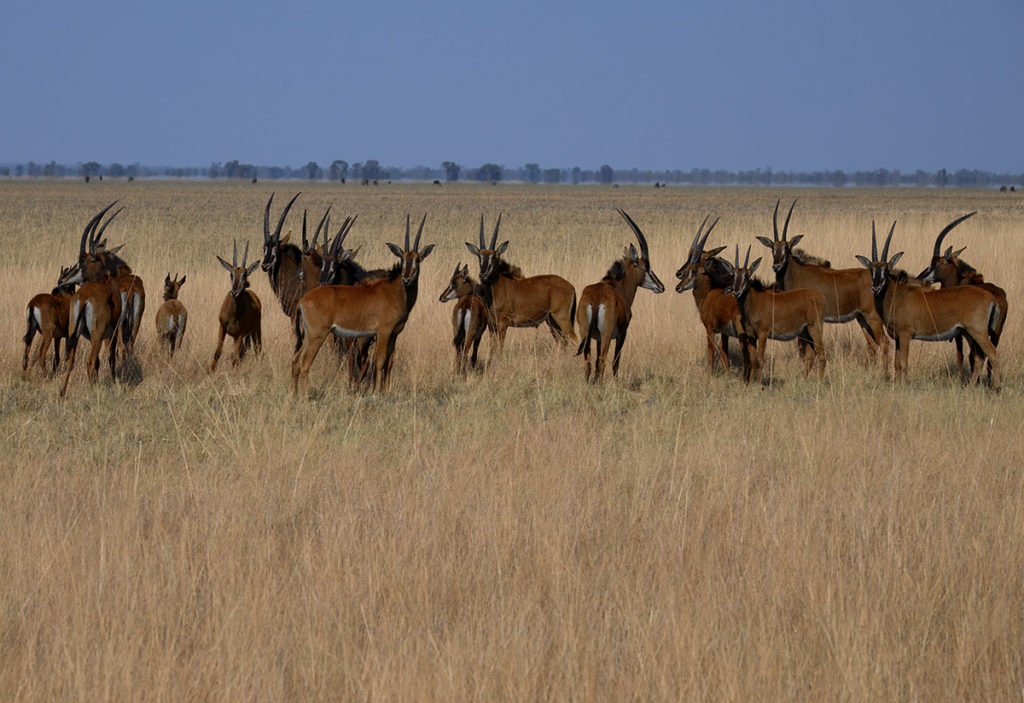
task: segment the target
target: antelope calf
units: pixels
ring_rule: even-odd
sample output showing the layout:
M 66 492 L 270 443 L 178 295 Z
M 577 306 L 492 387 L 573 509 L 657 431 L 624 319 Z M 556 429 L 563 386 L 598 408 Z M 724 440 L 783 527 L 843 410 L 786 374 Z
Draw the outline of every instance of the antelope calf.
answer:
M 248 347 L 252 346 L 257 354 L 261 351 L 261 304 L 259 298 L 249 287 L 248 276 L 260 266 L 259 260 L 247 265 L 248 242 L 243 255 L 243 261 L 240 266 L 237 261 L 237 242 L 233 248 L 233 260 L 231 265 L 217 255 L 218 261 L 231 275 L 231 288 L 222 305 L 219 315 L 218 342 L 209 371 L 214 372 L 221 355 L 225 336 L 230 335 L 235 339 L 235 354 L 232 361 L 233 367 L 242 359 Z
M 844 323 L 855 319 L 863 330 L 867 344 L 869 356 L 874 357 L 880 345 L 884 361 L 888 354 L 888 339 L 884 334 L 882 320 L 874 306 L 870 277 L 861 269 L 832 269 L 828 262 L 808 256 L 795 247 L 804 236 L 799 235 L 787 240 L 788 225 L 796 202 L 795 199 L 787 215 L 781 237 L 779 236 L 777 218 L 780 202 L 777 201 L 773 214 L 773 239 L 758 237 L 758 241 L 771 250 L 777 290 L 814 289 L 825 295 L 824 321 L 830 323 Z
M 68 338 L 68 333 L 70 302 L 76 286 L 74 282 L 62 282 L 69 277 L 70 269 L 62 267 L 57 286 L 48 294 L 38 294 L 31 299 L 26 307 L 27 329 L 23 339 L 25 346 L 23 362 L 23 373 L 27 375 L 32 342 L 37 332 L 42 336 L 36 363 L 46 373 L 45 357 L 52 339 L 54 346 L 54 355 L 52 369 L 48 376 L 56 374 L 60 361 L 60 340 Z
M 164 302 L 156 313 L 156 325 L 158 340 L 161 344 L 169 347 L 169 354 L 172 358 L 176 347 L 180 345 L 185 333 L 187 322 L 187 311 L 185 307 L 178 299 L 180 288 L 187 278 L 183 275 L 179 281 L 176 275 L 173 280 L 168 273 L 164 282 Z
M 510 242 L 506 241 L 497 247 L 497 239 L 501 218 L 499 214 L 489 248 L 485 243 L 483 215 L 480 222 L 479 247 L 466 241 L 467 249 L 477 257 L 480 267 L 481 284 L 488 292 L 491 301 L 489 310 L 490 318 L 488 325 L 496 335 L 496 346 L 492 346 L 490 357 L 494 357 L 496 348 L 499 355 L 503 347 L 508 327 L 536 327 L 543 323 L 547 323 L 555 340 L 565 349 L 570 340 L 577 341 L 573 323 L 576 312 L 576 293 L 571 283 L 557 275 L 544 275 L 524 277 L 521 270 L 501 258 Z
M 766 289 L 753 275 L 760 263 L 761 257 L 749 265 L 750 245 L 742 267 L 739 262 L 739 250 L 737 245 L 735 265 L 725 264 L 733 273 L 731 292 L 737 301 L 744 335 L 756 341 L 756 353 L 749 353 L 750 363 L 744 374 L 744 381 L 759 381 L 768 339 L 786 341 L 796 338 L 800 340 L 805 364 L 805 377 L 817 359 L 819 378 L 824 376 L 826 362 L 822 335 L 826 302 L 824 293 L 813 289 L 800 289 L 777 292 Z
M 973 216 L 977 212 L 971 212 L 953 221 L 942 230 L 936 240 L 931 261 L 928 267 L 919 274 L 918 278 L 927 283 L 937 283 L 943 288 L 965 285 L 979 286 L 991 293 L 999 306 L 1000 314 L 994 325 L 990 338 L 994 346 L 998 346 L 1007 315 L 1008 305 L 1005 291 L 1000 287 L 985 281 L 984 276 L 971 266 L 959 258 L 965 247 L 953 252 L 951 245 L 945 252 L 940 254 L 943 238 L 959 223 Z M 956 345 L 958 373 L 962 373 L 963 365 L 962 336 L 958 334 L 954 339 Z M 977 350 L 971 347 L 969 362 L 970 372 L 974 371 Z M 991 382 L 991 367 L 989 363 L 989 379 Z
M 410 220 L 408 216 L 404 249 L 388 242 L 388 247 L 399 259 L 386 278 L 366 285 L 323 285 L 310 290 L 299 303 L 294 320 L 297 342 L 292 362 L 292 392 L 297 395 L 301 386 L 304 394 L 308 396 L 308 372 L 319 350 L 328 335 L 356 340 L 371 338 L 376 341 L 374 391 L 388 388 L 396 342 L 418 297 L 418 282 L 421 262 L 434 250 L 432 244 L 419 251 L 419 244 L 426 217 L 423 217 L 414 244 L 410 248 Z
M 595 383 L 602 377 L 608 351 L 612 341 L 616 342 L 613 363 L 613 376 L 617 375 L 621 354 L 631 319 L 631 307 L 638 287 L 643 287 L 658 293 L 664 292 L 664 286 L 651 269 L 647 242 L 640 228 L 622 209 L 616 210 L 629 225 L 635 234 L 640 245 L 640 253 L 631 243 L 623 258 L 615 262 L 601 281 L 586 287 L 581 294 L 576 319 L 581 339 L 577 354 L 583 354 L 585 365 L 585 380 L 591 380 L 590 344 L 593 339 L 597 347 L 593 378 Z
M 457 300 L 452 316 L 453 343 L 456 350 L 455 371 L 459 374 L 465 374 L 467 370 L 467 359 L 471 367 L 475 369 L 477 364 L 478 348 L 487 325 L 488 314 L 484 289 L 470 277 L 468 266 L 463 266 L 459 261 L 448 285 L 441 294 L 439 299 L 441 303 Z M 469 355 L 469 346 L 472 345 L 472 355 Z
M 715 335 L 720 335 L 720 356 L 724 370 L 729 371 L 728 352 L 728 337 L 735 337 L 740 341 L 744 371 L 747 367 L 747 339 L 744 334 L 738 304 L 735 297 L 724 291 L 731 283 L 730 271 L 725 262 L 716 256 L 726 247 L 721 247 L 705 252 L 704 247 L 712 229 L 718 223 L 717 218 L 701 239 L 702 229 L 708 220 L 706 216 L 693 241 L 685 264 L 675 274 L 680 281 L 675 288 L 679 294 L 692 289 L 697 310 L 706 332 L 709 376 L 713 374 L 716 354 Z
M 889 259 L 888 252 L 895 225 L 895 220 L 887 237 L 880 259 L 877 253 L 877 243 L 874 223 L 872 223 L 872 248 L 871 259 L 858 255 L 857 259 L 869 270 L 876 305 L 884 321 L 886 332 L 895 339 L 896 349 L 893 375 L 897 381 L 905 379 L 910 340 L 941 341 L 952 339 L 960 334 L 965 335 L 972 347 L 984 355 L 991 365 L 990 387 L 998 392 L 1001 383 L 998 353 L 991 339 L 1002 313 L 998 302 L 991 292 L 979 286 L 967 285 L 931 290 L 918 285 L 909 285 L 906 272 L 892 269 L 904 252 L 899 252 Z M 972 382 L 977 382 L 982 368 L 979 363 L 972 374 Z

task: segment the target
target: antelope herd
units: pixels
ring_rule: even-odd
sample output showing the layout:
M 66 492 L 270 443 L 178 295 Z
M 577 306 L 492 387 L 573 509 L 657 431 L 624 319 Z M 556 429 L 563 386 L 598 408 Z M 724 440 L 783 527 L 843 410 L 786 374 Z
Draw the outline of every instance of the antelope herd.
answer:
M 708 374 L 714 373 L 716 357 L 729 372 L 729 337 L 739 341 L 743 381 L 760 383 L 767 340 L 796 340 L 808 374 L 815 365 L 821 380 L 826 372 L 824 324 L 856 320 L 864 332 L 869 356 L 887 360 L 889 336 L 895 341 L 894 379 L 905 379 L 910 341 L 956 341 L 958 373 L 964 374 L 963 343 L 968 345 L 969 382 L 977 383 L 986 368 L 989 387 L 998 392 L 1002 380 L 997 346 L 1007 317 L 1007 295 L 959 257 L 965 249 L 941 248 L 949 233 L 976 212 L 956 218 L 938 234 L 929 266 L 915 277 L 894 267 L 904 253 L 888 254 L 897 223 L 892 224 L 879 255 L 874 221 L 871 225 L 871 257 L 856 255 L 863 268 L 840 269 L 795 247 L 805 235 L 788 236 L 795 200 L 779 234 L 777 201 L 772 216 L 773 236 L 755 238 L 771 251 L 772 283 L 754 277 L 763 259 L 750 260 L 750 244 L 741 263 L 739 244 L 731 261 L 719 256 L 727 247 L 706 248 L 718 220 L 705 217 L 696 231 L 682 266 L 676 271 L 678 294 L 691 290 L 707 340 Z M 230 275 L 230 285 L 220 310 L 217 343 L 209 371 L 215 371 L 226 335 L 234 338 L 233 366 L 251 349 L 259 354 L 262 344 L 262 306 L 248 279 L 261 266 L 296 338 L 290 368 L 293 394 L 308 397 L 308 372 L 326 338 L 334 337 L 338 352 L 347 358 L 350 383 L 370 382 L 375 391 L 388 389 L 397 341 L 417 301 L 421 266 L 436 245 L 420 246 L 426 214 L 412 239 L 410 215 L 406 218 L 404 246 L 386 243 L 398 260 L 391 269 L 367 270 L 354 261 L 359 250 L 343 246 L 357 216 L 347 216 L 332 238 L 329 207 L 323 214 L 310 242 L 307 235 L 308 212 L 303 212 L 301 247 L 280 234 L 298 194 L 285 205 L 271 233 L 272 194 L 264 210 L 264 257 L 248 263 L 248 242 L 239 263 L 236 241 L 231 262 L 215 257 Z M 647 237 L 629 214 L 619 208 L 618 213 L 636 238 L 611 265 L 603 279 L 583 288 L 578 300 L 575 287 L 559 274 L 528 276 L 504 258 L 510 241 L 499 243 L 500 213 L 488 245 L 481 215 L 478 244 L 465 243 L 478 262 L 479 283 L 459 261 L 439 301 L 456 301 L 450 322 L 457 375 L 477 368 L 478 349 L 485 330 L 491 333 L 490 362 L 500 357 L 508 327 L 535 327 L 545 322 L 562 349 L 578 342 L 586 381 L 600 381 L 613 340 L 612 375 L 617 375 L 638 287 L 661 293 L 666 289 L 653 270 Z M 108 248 L 104 233 L 123 208 L 112 211 L 116 200 L 90 219 L 82 233 L 77 263 L 61 269 L 53 291 L 33 296 L 27 306 L 23 374 L 36 364 L 50 377 L 60 368 L 60 340 L 65 340 L 65 371 L 59 394 L 65 395 L 81 337 L 91 341 L 86 373 L 92 383 L 99 375 L 101 351 L 106 344 L 111 377 L 116 377 L 118 346 L 125 356 L 133 356 L 145 307 L 144 283 L 118 254 L 124 245 Z M 158 342 L 170 357 L 182 343 L 188 312 L 177 296 L 187 277 L 168 274 L 164 282 L 164 301 L 155 315 Z M 54 347 L 52 365 L 47 372 L 46 357 L 51 341 Z M 36 333 L 42 340 L 33 360 L 31 351 Z

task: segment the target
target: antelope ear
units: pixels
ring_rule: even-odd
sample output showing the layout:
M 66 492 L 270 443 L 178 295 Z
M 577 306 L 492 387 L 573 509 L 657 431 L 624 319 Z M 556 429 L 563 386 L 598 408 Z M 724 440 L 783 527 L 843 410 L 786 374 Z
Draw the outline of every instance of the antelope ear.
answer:
M 966 246 L 952 253 L 952 257 L 955 258 L 959 258 L 960 254 L 967 248 Z
M 424 261 L 434 248 L 435 244 L 430 244 L 423 248 L 420 253 L 420 261 Z
M 734 271 L 734 265 L 725 259 L 720 259 L 722 265 L 726 268 L 728 273 L 732 274 Z M 711 259 L 709 258 L 704 264 L 706 270 L 708 264 L 710 263 Z
M 774 249 L 774 245 L 773 241 L 764 236 L 759 236 L 755 238 L 759 241 L 759 242 L 765 246 L 770 249 Z
M 253 273 L 260 265 L 260 260 L 258 259 L 247 267 L 246 273 L 249 274 Z
M 183 275 L 179 283 L 178 282 L 179 287 L 184 285 L 186 278 L 187 277 Z
M 397 245 L 390 243 L 386 243 L 386 245 L 390 250 L 393 254 L 399 258 L 403 258 L 403 251 Z
M 708 258 L 716 256 L 720 253 L 727 247 L 721 246 L 706 252 Z
M 748 270 L 748 274 L 752 275 L 755 271 L 761 262 L 762 260 L 760 257 L 754 261 L 750 266 Z
M 889 258 L 888 264 L 890 268 L 894 266 L 902 256 L 905 252 L 898 252 L 898 253 Z
M 943 257 L 947 260 L 951 259 L 952 253 L 952 246 L 948 246 L 943 255 Z
M 788 240 L 788 244 L 789 243 L 791 247 L 796 245 L 803 237 L 805 235 L 798 235 Z
M 361 247 L 357 247 L 350 250 L 342 250 L 348 253 L 346 259 L 350 260 L 354 260 L 359 252 Z
M 340 263 L 350 260 L 354 257 L 358 249 L 354 250 L 348 250 L 343 248 L 339 254 L 337 258 L 337 262 Z
M 168 273 L 165 277 L 165 283 L 164 281 L 165 286 L 170 285 L 171 281 L 169 274 Z
M 635 265 L 639 263 L 639 257 L 638 253 L 633 244 L 629 245 L 628 255 L 632 263 Z
M 283 246 L 288 243 L 289 240 L 291 235 L 291 231 L 289 231 L 286 235 L 279 240 L 279 245 Z
M 504 253 L 507 248 L 509 241 L 505 240 L 495 251 L 496 255 L 500 256 Z
M 469 275 L 469 270 L 468 265 L 464 265 L 461 273 L 462 277 L 468 279 Z
M 870 261 L 865 257 L 861 255 L 856 255 L 855 258 L 864 266 L 869 269 L 871 269 L 872 265 Z
M 478 247 L 469 242 L 465 242 L 466 245 L 470 252 L 479 258 L 480 256 L 480 251 Z
M 217 254 L 216 258 L 225 269 L 230 273 L 234 274 L 234 268 L 218 255 Z

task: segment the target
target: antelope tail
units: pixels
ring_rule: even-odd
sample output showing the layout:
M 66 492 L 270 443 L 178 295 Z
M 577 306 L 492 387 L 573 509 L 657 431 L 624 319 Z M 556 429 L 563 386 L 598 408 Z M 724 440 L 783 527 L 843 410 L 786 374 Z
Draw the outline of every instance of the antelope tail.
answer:
M 592 337 L 597 331 L 598 317 L 591 308 L 588 311 L 588 328 L 584 333 L 580 334 L 582 338 L 576 354 L 577 356 L 583 353 L 585 348 L 588 347 Z
M 570 314 L 570 320 L 576 320 L 577 303 L 577 299 L 576 295 L 574 291 Z
M 299 353 L 304 341 L 303 316 L 301 304 L 297 309 L 294 315 L 295 335 L 296 338 L 295 353 Z
M 1001 319 L 1002 315 L 998 302 L 992 305 L 988 323 L 988 331 L 990 340 L 994 346 L 997 346 L 1001 335 L 1002 329 Z
M 23 340 L 26 345 L 30 344 L 36 332 L 41 332 L 38 323 L 35 318 L 33 307 L 27 307 L 27 330 Z

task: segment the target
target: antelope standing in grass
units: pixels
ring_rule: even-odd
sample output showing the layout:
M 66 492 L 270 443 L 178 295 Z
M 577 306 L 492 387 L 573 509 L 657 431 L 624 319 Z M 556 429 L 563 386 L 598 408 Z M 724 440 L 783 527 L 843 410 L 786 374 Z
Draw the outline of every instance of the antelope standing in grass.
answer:
M 278 298 L 286 315 L 292 317 L 299 301 L 303 295 L 317 284 L 321 265 L 319 253 L 314 249 L 306 256 L 300 247 L 289 243 L 290 233 L 281 238 L 281 231 L 289 211 L 299 194 L 295 195 L 287 204 L 281 214 L 273 234 L 270 230 L 270 210 L 273 198 L 273 193 L 268 200 L 265 210 L 264 225 L 264 254 L 261 264 L 262 269 L 267 272 L 273 292 Z
M 726 247 L 720 247 L 704 252 L 707 239 L 718 220 L 715 220 L 701 239 L 702 230 L 707 221 L 707 216 L 693 239 L 686 262 L 675 274 L 680 281 L 675 288 L 679 294 L 692 289 L 695 303 L 707 336 L 708 370 L 709 377 L 714 371 L 714 362 L 716 354 L 715 333 L 720 335 L 720 356 L 724 369 L 729 371 L 728 352 L 728 337 L 736 337 L 740 342 L 744 368 L 748 365 L 746 336 L 744 335 L 739 308 L 735 297 L 724 290 L 731 284 L 730 272 L 725 262 L 716 256 Z
M 36 364 L 46 373 L 45 356 L 52 340 L 54 347 L 54 353 L 52 369 L 48 376 L 56 374 L 60 361 L 60 341 L 68 337 L 70 303 L 76 283 L 61 283 L 68 277 L 69 269 L 62 266 L 57 286 L 48 294 L 38 294 L 31 299 L 26 307 L 27 330 L 23 340 L 25 344 L 23 363 L 23 371 L 27 375 L 31 347 L 34 337 L 37 332 L 41 335 L 41 343 L 38 351 Z
M 985 281 L 983 275 L 971 266 L 959 258 L 965 247 L 954 252 L 949 246 L 944 253 L 939 253 L 944 238 L 953 228 L 976 213 L 971 212 L 953 221 L 942 230 L 936 240 L 931 261 L 928 267 L 919 274 L 918 278 L 927 283 L 938 283 L 942 289 L 962 285 L 973 285 L 981 287 L 991 293 L 995 298 L 1000 310 L 1000 315 L 995 324 L 991 336 L 992 344 L 997 347 L 1004 327 L 1008 308 L 1006 293 L 1002 288 Z M 963 365 L 962 336 L 958 335 L 954 339 L 956 345 L 958 373 L 962 373 Z M 969 362 L 970 372 L 974 370 L 976 353 L 972 347 Z M 991 368 L 989 364 L 989 379 L 991 382 Z
M 750 245 L 743 264 L 739 264 L 739 247 L 736 248 L 735 265 L 725 264 L 732 271 L 733 279 L 730 291 L 738 303 L 743 331 L 749 340 L 756 340 L 756 353 L 749 352 L 750 362 L 744 374 L 744 381 L 759 381 L 768 338 L 783 341 L 799 338 L 805 363 L 805 377 L 817 359 L 819 378 L 824 376 L 826 360 L 822 334 L 826 302 L 824 294 L 814 289 L 800 289 L 777 292 L 769 290 L 753 276 L 761 261 L 760 257 L 750 264 Z
M 500 213 L 488 248 L 485 242 L 483 216 L 481 216 L 479 247 L 466 241 L 467 248 L 477 257 L 480 267 L 481 285 L 487 289 L 491 301 L 489 327 L 496 334 L 496 347 L 492 345 L 491 356 L 502 351 L 508 327 L 537 327 L 543 322 L 547 323 L 556 341 L 565 349 L 569 340 L 577 341 L 573 325 L 576 309 L 576 293 L 571 283 L 557 275 L 541 275 L 525 278 L 519 268 L 511 265 L 501 257 L 510 242 L 506 241 L 497 247 L 497 239 L 501 218 Z
M 478 348 L 487 325 L 488 307 L 485 301 L 486 291 L 470 277 L 468 266 L 463 266 L 459 261 L 448 285 L 439 297 L 441 303 L 457 300 L 452 316 L 453 343 L 456 350 L 455 371 L 460 374 L 466 374 L 467 364 L 475 369 L 477 364 Z M 470 345 L 473 351 L 470 356 Z
M 177 275 L 172 279 L 168 272 L 164 284 L 164 302 L 158 310 L 155 318 L 158 340 L 169 348 L 169 354 L 172 358 L 176 348 L 180 345 L 185 333 L 187 324 L 187 311 L 185 307 L 178 299 L 180 288 L 185 283 L 186 275 L 178 279 Z
M 773 215 L 773 241 L 763 236 L 757 238 L 760 243 L 772 250 L 773 262 L 772 266 L 776 276 L 776 289 L 781 290 L 812 289 L 821 292 L 825 297 L 824 321 L 828 323 L 844 323 L 855 319 L 861 327 L 866 339 L 869 356 L 874 357 L 877 349 L 881 345 L 883 361 L 888 357 L 888 340 L 883 331 L 882 320 L 874 306 L 870 276 L 862 269 L 833 269 L 824 261 L 810 257 L 794 247 L 803 238 L 802 234 L 787 240 L 788 225 L 796 203 L 795 199 L 785 220 L 781 239 L 778 230 L 777 217 L 780 204 L 778 200 Z
M 664 286 L 651 268 L 647 241 L 639 227 L 622 209 L 616 210 L 633 230 L 640 245 L 640 253 L 631 243 L 623 258 L 615 262 L 601 281 L 586 287 L 581 294 L 576 319 L 581 339 L 577 354 L 583 354 L 585 363 L 585 379 L 591 379 L 590 342 L 595 340 L 597 347 L 593 379 L 596 383 L 602 377 L 608 351 L 612 341 L 616 342 L 613 363 L 613 376 L 617 375 L 622 350 L 632 316 L 631 307 L 638 287 L 643 287 L 658 293 L 664 292 Z
M 888 252 L 895 225 L 894 220 L 879 259 L 874 223 L 872 223 L 872 246 L 871 259 L 858 255 L 857 259 L 870 273 L 876 307 L 884 321 L 886 331 L 895 341 L 894 377 L 897 381 L 905 379 L 910 340 L 939 341 L 952 339 L 960 334 L 965 334 L 971 346 L 984 355 L 991 365 L 990 387 L 998 391 L 1001 383 L 998 354 L 992 338 L 1001 315 L 1000 305 L 991 292 L 979 286 L 967 285 L 932 290 L 912 283 L 906 272 L 892 269 L 904 252 L 899 252 L 889 259 Z M 972 382 L 976 382 L 980 375 L 982 365 L 978 363 L 972 375 Z
M 231 288 L 222 305 L 219 315 L 218 341 L 211 365 L 210 372 L 214 371 L 221 355 L 225 336 L 229 335 L 235 339 L 235 354 L 232 360 L 232 366 L 237 365 L 251 345 L 257 354 L 261 351 L 261 303 L 257 295 L 249 287 L 248 276 L 260 266 L 259 259 L 247 265 L 248 243 L 245 248 L 241 266 L 237 261 L 237 242 L 233 247 L 233 262 L 229 265 L 222 257 L 217 256 L 218 261 L 231 275 Z
M 327 335 L 356 340 L 371 338 L 376 341 L 374 390 L 388 389 L 396 341 L 404 327 L 418 295 L 418 282 L 421 262 L 431 253 L 434 245 L 428 245 L 420 252 L 419 245 L 426 216 L 423 217 L 413 245 L 410 249 L 410 220 L 408 216 L 404 249 L 388 242 L 387 247 L 400 260 L 389 273 L 387 278 L 369 284 L 352 286 L 332 285 L 319 286 L 308 292 L 299 303 L 295 318 L 297 344 L 292 363 L 292 392 L 298 394 L 300 385 L 308 397 L 308 372 Z

